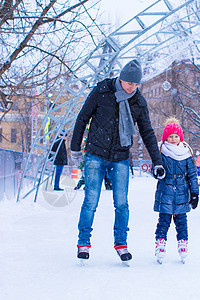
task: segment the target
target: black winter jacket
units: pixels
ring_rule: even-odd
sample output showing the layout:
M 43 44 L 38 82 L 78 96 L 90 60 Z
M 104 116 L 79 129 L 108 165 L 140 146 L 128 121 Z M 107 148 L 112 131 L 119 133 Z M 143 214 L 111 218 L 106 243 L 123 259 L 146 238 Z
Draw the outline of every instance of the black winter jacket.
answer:
M 116 101 L 115 92 L 115 84 L 116 79 L 106 79 L 103 81 L 98 83 L 90 93 L 87 98 L 77 118 L 71 142 L 71 151 L 81 151 L 81 144 L 85 128 L 91 118 L 91 122 L 87 142 L 86 151 L 94 155 L 101 157 L 106 160 L 111 161 L 117 161 L 124 160 L 129 158 L 129 148 L 132 146 L 126 147 L 122 147 L 120 144 L 119 129 L 119 105 Z M 155 165 L 162 164 L 162 159 L 158 147 L 156 138 L 150 122 L 148 109 L 146 101 L 138 90 L 132 98 L 128 99 L 132 116 L 134 121 L 138 126 L 140 134 L 153 162 Z
M 61 143 L 60 147 L 57 153 L 56 157 L 54 161 L 54 165 L 67 165 L 67 153 L 64 139 Z M 59 140 L 55 142 L 52 148 L 52 151 L 55 152 L 56 152 L 60 142 Z

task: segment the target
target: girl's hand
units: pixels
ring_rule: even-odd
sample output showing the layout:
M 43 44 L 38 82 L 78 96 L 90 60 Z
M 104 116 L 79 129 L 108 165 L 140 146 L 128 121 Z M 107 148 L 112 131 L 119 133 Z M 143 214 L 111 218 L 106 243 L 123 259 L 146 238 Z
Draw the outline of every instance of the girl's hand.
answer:
M 199 195 L 194 193 L 191 193 L 190 200 L 190 202 L 189 202 L 191 205 L 194 210 L 196 207 L 197 207 L 199 199 Z

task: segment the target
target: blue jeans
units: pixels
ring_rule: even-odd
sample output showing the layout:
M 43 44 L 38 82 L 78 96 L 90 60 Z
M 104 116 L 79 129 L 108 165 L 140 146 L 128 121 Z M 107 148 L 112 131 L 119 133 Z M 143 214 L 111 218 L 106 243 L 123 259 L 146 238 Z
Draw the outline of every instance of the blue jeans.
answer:
M 55 189 L 59 188 L 60 177 L 62 173 L 64 166 L 65 165 L 56 165 L 56 171 L 55 176 L 54 189 L 57 188 Z
M 175 225 L 177 233 L 177 241 L 182 239 L 187 240 L 188 240 L 188 234 L 187 221 L 187 217 L 186 213 L 183 214 L 173 215 L 173 218 Z M 167 240 L 167 233 L 171 224 L 172 216 L 171 214 L 159 213 L 159 220 L 157 226 L 156 233 L 155 231 L 156 236 L 156 240 L 160 238 L 165 238 L 163 239 Z
M 79 231 L 79 236 L 78 245 L 90 245 L 90 240 L 94 215 L 96 211 L 100 197 L 102 182 L 105 175 L 106 167 L 108 170 L 109 176 L 112 183 L 113 191 L 113 196 L 115 212 L 114 231 L 114 245 L 127 245 L 127 237 L 129 214 L 128 199 L 127 201 L 129 178 L 129 163 L 128 159 L 123 161 L 115 162 L 109 162 L 97 156 L 87 153 L 85 160 L 85 196 L 84 201 L 82 205 L 78 227 Z

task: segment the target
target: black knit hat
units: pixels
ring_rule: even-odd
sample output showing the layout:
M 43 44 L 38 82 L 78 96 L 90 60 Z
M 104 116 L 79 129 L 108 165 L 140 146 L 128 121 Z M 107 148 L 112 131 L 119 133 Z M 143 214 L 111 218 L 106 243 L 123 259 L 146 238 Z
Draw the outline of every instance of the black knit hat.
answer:
M 121 71 L 119 78 L 120 79 L 124 81 L 133 83 L 137 83 L 139 84 L 141 80 L 142 76 L 142 71 L 140 63 L 135 59 L 126 64 Z

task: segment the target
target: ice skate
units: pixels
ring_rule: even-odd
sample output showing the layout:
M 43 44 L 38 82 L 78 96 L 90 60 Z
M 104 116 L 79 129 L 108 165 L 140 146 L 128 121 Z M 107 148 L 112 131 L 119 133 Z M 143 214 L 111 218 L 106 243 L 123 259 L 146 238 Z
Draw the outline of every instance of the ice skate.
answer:
M 165 256 L 166 250 L 165 251 L 166 241 L 163 239 L 165 238 L 161 238 L 157 240 L 156 239 L 155 245 L 156 243 L 155 254 L 156 258 L 158 263 L 162 264 L 163 262 L 163 260 Z
M 178 252 L 180 256 L 181 260 L 182 263 L 185 264 L 185 260 L 188 254 L 188 241 L 183 239 L 182 239 L 178 241 Z
M 55 188 L 57 187 L 54 187 L 54 191 L 64 191 L 64 189 L 59 187 Z
M 78 244 L 77 248 L 78 246 L 78 251 L 77 256 L 80 260 L 82 266 L 86 265 L 85 264 L 85 261 L 89 259 L 89 250 L 91 246 L 89 245 L 81 245 L 79 246 Z
M 77 190 L 81 188 L 83 184 L 84 185 L 85 184 L 85 180 L 84 179 L 80 179 L 77 185 L 74 189 L 75 190 Z
M 124 265 L 129 266 L 129 262 L 132 258 L 132 256 L 130 252 L 128 251 L 127 246 L 123 245 L 119 245 L 121 246 L 116 246 L 114 247 L 117 252 L 117 253 L 119 256 Z

